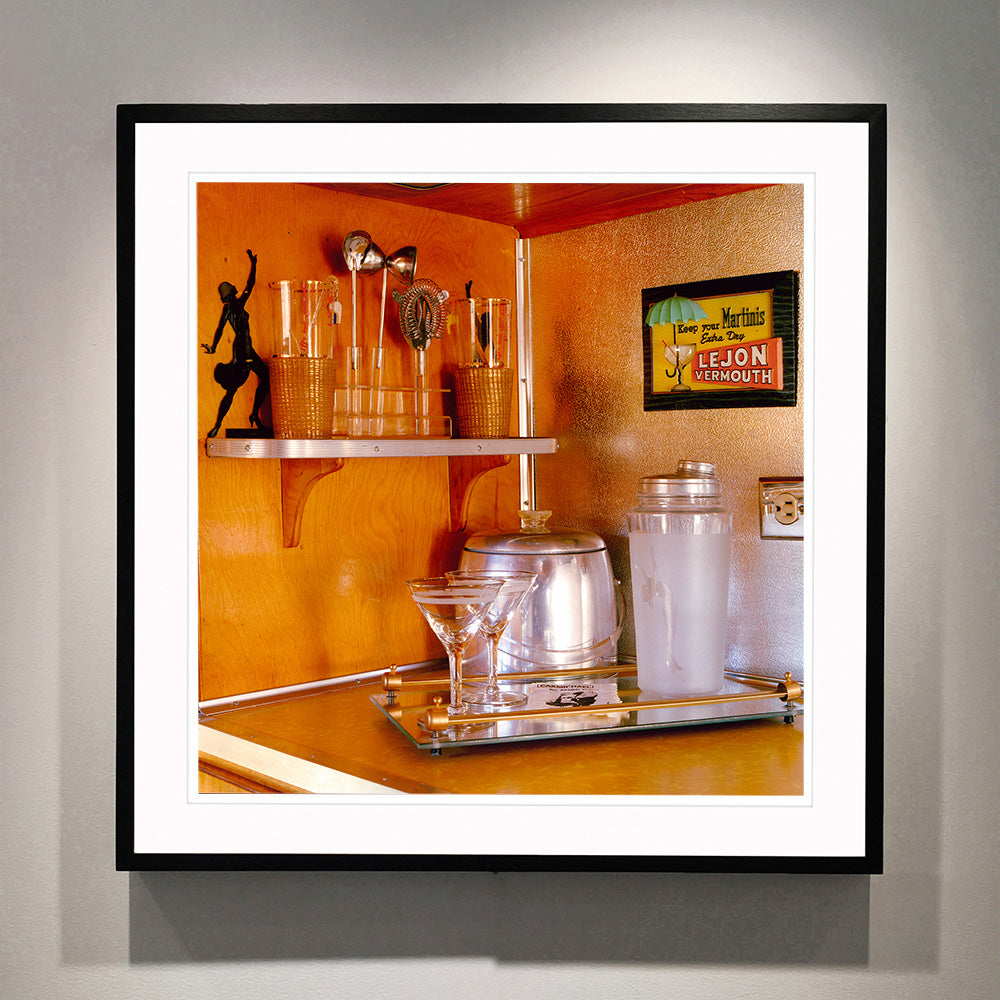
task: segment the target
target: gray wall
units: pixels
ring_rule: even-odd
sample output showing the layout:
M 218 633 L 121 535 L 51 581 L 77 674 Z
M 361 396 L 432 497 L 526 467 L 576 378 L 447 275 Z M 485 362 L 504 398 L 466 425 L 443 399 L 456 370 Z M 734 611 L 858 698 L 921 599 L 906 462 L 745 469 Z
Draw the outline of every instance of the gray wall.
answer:
M 997 477 L 997 28 L 996 5 L 976 0 L 880 2 L 599 3 L 295 2 L 6 0 L 2 33 L 3 378 L 2 949 L 3 1000 L 392 997 L 734 997 L 985 998 L 995 996 L 997 977 Z M 676 876 L 269 874 L 118 874 L 113 869 L 115 537 L 115 103 L 367 101 L 610 101 L 887 102 L 889 109 L 886 875 L 878 878 Z

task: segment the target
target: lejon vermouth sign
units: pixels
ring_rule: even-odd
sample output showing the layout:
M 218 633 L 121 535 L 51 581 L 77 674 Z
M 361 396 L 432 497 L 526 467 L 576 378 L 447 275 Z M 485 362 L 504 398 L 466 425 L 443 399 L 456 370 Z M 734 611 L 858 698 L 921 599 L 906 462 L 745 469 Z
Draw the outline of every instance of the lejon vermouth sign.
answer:
M 644 410 L 795 405 L 797 384 L 798 286 L 796 271 L 784 271 L 644 289 L 642 295 L 644 346 Z

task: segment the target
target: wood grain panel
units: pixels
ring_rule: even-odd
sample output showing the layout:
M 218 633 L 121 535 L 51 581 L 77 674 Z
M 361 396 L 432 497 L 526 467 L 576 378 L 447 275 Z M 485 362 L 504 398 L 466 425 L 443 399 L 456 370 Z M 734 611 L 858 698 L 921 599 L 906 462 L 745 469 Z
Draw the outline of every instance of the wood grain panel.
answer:
M 453 565 L 468 533 L 490 529 L 508 530 L 517 523 L 518 487 L 516 462 L 488 473 L 472 488 L 465 534 L 451 534 L 447 459 L 353 459 L 316 482 L 304 506 L 299 547 L 286 549 L 282 544 L 280 463 L 276 460 L 207 459 L 203 435 L 213 425 L 222 391 L 212 378 L 215 364 L 230 358 L 231 330 L 224 333 L 216 356 L 205 355 L 197 345 L 211 340 L 220 314 L 219 283 L 228 280 L 242 291 L 248 272 L 247 248 L 258 255 L 257 284 L 247 304 L 254 344 L 263 358 L 270 354 L 268 282 L 284 278 L 318 278 L 332 273 L 339 279 L 343 336 L 350 340 L 351 306 L 350 278 L 341 254 L 342 239 L 350 229 L 365 228 L 387 253 L 409 244 L 418 246 L 417 275 L 430 278 L 458 298 L 470 280 L 475 294 L 515 297 L 514 233 L 506 227 L 298 184 L 206 183 L 198 188 L 198 332 L 191 349 L 198 351 L 198 448 L 200 645 L 200 697 L 206 699 L 440 656 L 440 648 L 403 586 L 406 578 L 439 572 Z M 386 381 L 412 385 L 413 351 L 402 338 L 391 299 L 385 315 Z M 381 276 L 358 277 L 358 320 L 362 347 L 374 343 L 378 333 Z M 433 343 L 427 359 L 430 386 L 447 389 L 458 351 L 452 342 Z M 253 401 L 254 376 L 238 393 L 224 428 L 244 426 Z
M 234 794 L 269 793 L 273 790 L 255 782 L 244 781 L 247 787 L 234 783 L 232 773 L 203 764 L 199 767 L 199 793 Z
M 664 184 L 622 183 L 602 184 L 549 183 L 456 183 L 420 189 L 391 184 L 330 184 L 338 190 L 363 193 L 401 203 L 462 213 L 474 218 L 496 222 L 514 227 L 524 239 L 561 232 L 615 219 L 728 195 L 765 186 L 758 184 Z

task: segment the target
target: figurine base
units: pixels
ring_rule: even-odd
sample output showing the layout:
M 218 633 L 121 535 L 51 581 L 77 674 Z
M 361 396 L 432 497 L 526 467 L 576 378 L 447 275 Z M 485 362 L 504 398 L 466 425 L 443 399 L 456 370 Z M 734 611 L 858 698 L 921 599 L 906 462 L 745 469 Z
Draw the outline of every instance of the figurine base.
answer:
M 268 427 L 262 428 L 227 428 L 225 434 L 226 438 L 273 438 L 273 429 Z

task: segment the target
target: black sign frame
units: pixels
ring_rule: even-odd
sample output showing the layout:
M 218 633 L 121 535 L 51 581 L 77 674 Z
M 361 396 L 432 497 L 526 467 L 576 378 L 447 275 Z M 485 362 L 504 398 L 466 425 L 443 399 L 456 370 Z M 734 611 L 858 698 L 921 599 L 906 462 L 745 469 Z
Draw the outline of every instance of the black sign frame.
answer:
M 643 407 L 645 411 L 672 410 L 697 410 L 747 407 L 796 406 L 798 399 L 799 281 L 797 272 L 791 270 L 744 276 L 713 279 L 643 289 L 641 294 L 643 347 Z M 695 300 L 720 296 L 770 291 L 772 296 L 772 331 L 782 342 L 783 385 L 781 389 L 727 389 L 694 391 L 678 393 L 653 390 L 653 357 L 651 328 L 644 323 L 651 305 L 676 295 Z

